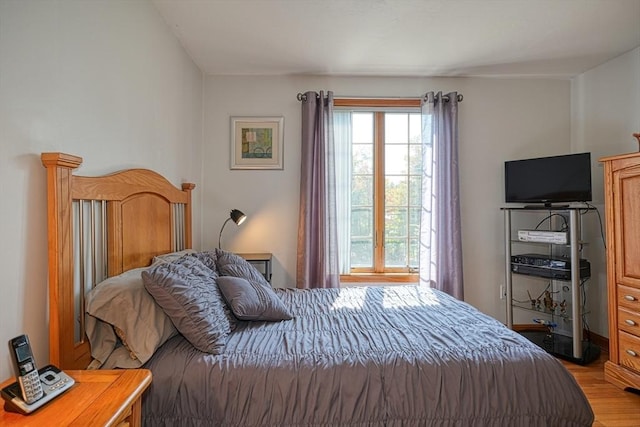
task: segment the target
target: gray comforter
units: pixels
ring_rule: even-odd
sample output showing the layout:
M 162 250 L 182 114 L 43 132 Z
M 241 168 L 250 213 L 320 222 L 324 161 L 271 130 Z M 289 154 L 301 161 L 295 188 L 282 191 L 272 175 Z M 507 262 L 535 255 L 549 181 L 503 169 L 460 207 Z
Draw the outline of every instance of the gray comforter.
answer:
M 280 322 L 243 322 L 229 337 L 222 354 L 214 356 L 197 350 L 179 335 L 163 345 L 146 366 L 153 371 L 153 382 L 143 399 L 143 423 L 148 426 L 499 426 L 592 426 L 593 414 L 585 397 L 572 376 L 556 359 L 522 337 L 470 306 L 432 289 L 414 286 L 372 287 L 304 291 L 283 290 L 278 293 L 294 315 L 294 319 Z

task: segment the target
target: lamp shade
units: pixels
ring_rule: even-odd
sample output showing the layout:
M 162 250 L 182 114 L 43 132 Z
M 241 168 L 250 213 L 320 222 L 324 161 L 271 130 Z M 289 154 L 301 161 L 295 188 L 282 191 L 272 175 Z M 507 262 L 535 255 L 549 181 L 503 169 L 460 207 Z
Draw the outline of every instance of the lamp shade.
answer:
M 222 249 L 221 248 L 221 239 L 223 231 L 227 223 L 231 220 L 238 226 L 243 223 L 246 219 L 247 218 L 245 214 L 241 211 L 236 209 L 232 209 L 230 212 L 229 217 L 225 221 L 220 231 L 218 244 L 218 248 Z
M 234 221 L 237 225 L 241 225 L 246 219 L 247 218 L 245 214 L 239 210 L 233 208 L 230 212 L 230 219 Z

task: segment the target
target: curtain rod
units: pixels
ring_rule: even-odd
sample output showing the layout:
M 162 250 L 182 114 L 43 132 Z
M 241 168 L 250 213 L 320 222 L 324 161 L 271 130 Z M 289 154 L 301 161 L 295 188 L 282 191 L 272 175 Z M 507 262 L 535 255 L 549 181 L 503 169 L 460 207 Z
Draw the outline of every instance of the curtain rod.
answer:
M 449 95 L 445 94 L 440 95 L 440 92 L 433 95 L 436 101 L 441 95 L 443 101 L 445 102 L 449 102 L 450 100 Z M 456 98 L 458 102 L 462 102 L 463 100 L 463 95 L 459 93 Z M 427 92 L 423 97 L 423 99 L 428 99 L 429 95 L 430 94 L 434 92 Z
M 372 99 L 425 99 L 428 97 L 428 93 L 423 96 L 424 97 L 419 98 L 403 97 L 372 97 Z M 302 93 L 298 93 L 296 97 L 298 101 L 302 101 L 306 100 L 306 94 Z M 368 98 L 350 97 L 334 97 L 334 99 L 366 99 Z M 458 103 L 463 101 L 463 95 L 458 93 L 457 98 Z M 442 95 L 442 99 L 446 102 L 450 100 L 448 95 Z M 439 97 L 437 93 L 434 97 L 437 99 Z

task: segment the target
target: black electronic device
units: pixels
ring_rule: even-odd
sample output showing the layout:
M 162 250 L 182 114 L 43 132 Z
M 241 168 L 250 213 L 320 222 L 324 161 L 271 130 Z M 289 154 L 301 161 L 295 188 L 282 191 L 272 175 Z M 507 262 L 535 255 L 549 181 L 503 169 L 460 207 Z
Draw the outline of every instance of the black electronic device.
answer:
M 511 255 L 511 271 L 515 273 L 540 277 L 567 281 L 571 280 L 571 259 L 567 257 L 553 257 L 544 254 L 529 254 Z M 585 279 L 590 277 L 590 264 L 588 260 L 584 259 L 579 259 L 579 275 L 580 279 Z
M 542 204 L 549 207 L 558 204 L 573 202 L 586 202 L 592 200 L 591 168 L 591 159 L 590 152 L 564 155 L 508 161 L 505 162 L 505 203 L 523 203 Z
M 28 404 L 32 404 L 43 396 L 43 389 L 39 377 L 38 372 L 29 341 L 28 337 L 24 334 L 14 338 L 9 341 L 9 346 L 15 372 L 24 402 Z
M 5 407 L 7 411 L 29 414 L 39 408 L 70 388 L 75 382 L 72 378 L 53 365 L 48 365 L 41 369 L 37 369 L 27 335 L 21 335 L 10 340 L 9 345 L 18 381 L 17 381 L 1 389 L 0 394 L 5 401 Z

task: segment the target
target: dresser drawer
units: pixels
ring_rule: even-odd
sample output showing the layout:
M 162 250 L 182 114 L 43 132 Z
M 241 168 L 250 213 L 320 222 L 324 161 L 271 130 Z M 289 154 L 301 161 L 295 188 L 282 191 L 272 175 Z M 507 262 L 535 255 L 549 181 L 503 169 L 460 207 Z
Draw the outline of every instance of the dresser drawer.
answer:
M 625 307 L 630 309 L 636 312 L 640 312 L 640 289 L 630 287 L 621 285 L 617 285 L 617 301 L 619 306 Z
M 640 337 L 635 336 L 622 331 L 619 331 L 619 353 L 620 365 L 624 366 L 640 373 Z
M 618 328 L 636 336 L 640 337 L 640 312 L 635 312 L 628 309 L 624 307 L 618 307 Z

